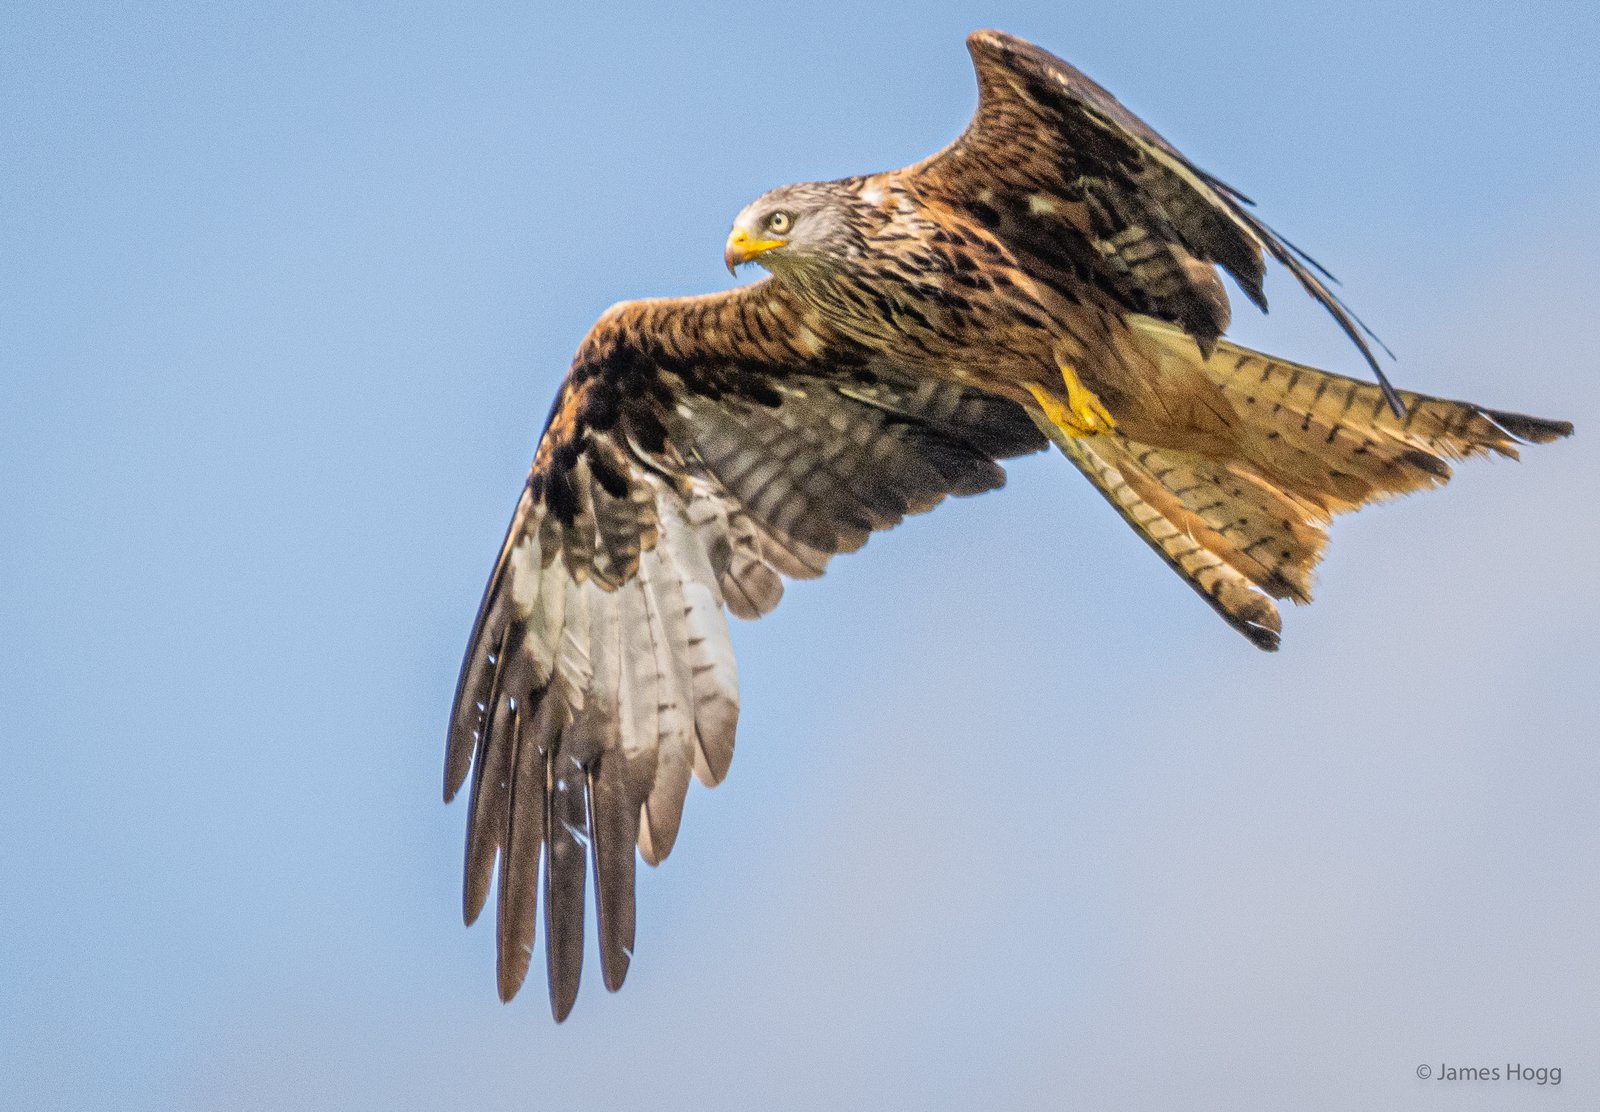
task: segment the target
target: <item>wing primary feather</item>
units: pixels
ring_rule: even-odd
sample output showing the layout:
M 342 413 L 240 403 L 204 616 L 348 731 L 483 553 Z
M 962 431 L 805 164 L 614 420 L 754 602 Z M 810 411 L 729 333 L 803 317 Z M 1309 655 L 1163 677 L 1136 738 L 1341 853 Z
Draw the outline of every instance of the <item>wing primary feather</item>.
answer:
M 500 871 L 497 929 L 497 977 L 501 1001 L 509 1002 L 520 988 L 529 969 L 535 933 L 539 871 L 545 818 L 545 753 L 538 731 L 540 712 L 544 712 L 552 697 L 547 694 L 533 713 L 518 711 L 514 725 L 514 753 L 508 806 L 509 822 Z
M 1292 242 L 1263 223 L 1263 226 L 1271 237 L 1276 239 L 1301 260 L 1320 275 L 1323 280 L 1337 286 L 1342 286 L 1342 282 L 1316 259 Z M 1382 343 L 1363 323 L 1362 327 L 1377 342 Z
M 594 873 L 597 924 L 604 984 L 613 993 L 622 987 L 631 959 L 635 938 L 635 844 L 639 835 L 640 804 L 630 797 L 619 763 L 620 754 L 603 755 L 589 768 L 588 788 L 590 843 Z
M 469 927 L 476 920 L 486 902 L 493 877 L 496 854 L 504 836 L 505 816 L 503 807 L 510 770 L 510 746 L 505 743 L 505 730 L 514 711 L 511 697 L 504 696 L 502 688 L 509 673 L 516 670 L 514 654 L 508 656 L 508 647 L 517 631 L 517 623 L 509 623 L 498 643 L 490 695 L 492 702 L 480 728 L 468 808 L 468 826 L 463 885 L 463 919 Z
M 498 637 L 492 650 L 483 643 L 488 619 L 487 611 L 494 605 L 493 591 L 496 585 L 492 580 L 481 607 L 486 612 L 480 615 L 468 643 L 468 648 L 459 674 L 448 737 L 444 777 L 444 802 L 451 802 L 467 778 L 475 751 L 480 749 L 480 739 L 487 726 L 487 714 L 491 701 L 489 693 L 494 688 L 504 644 Z
M 545 914 L 547 973 L 552 1014 L 559 1023 L 571 1012 L 579 988 L 583 958 L 583 926 L 586 877 L 587 805 L 587 779 L 584 769 L 562 752 L 559 741 L 546 755 L 546 807 Z
M 503 644 L 493 652 L 487 651 L 486 640 L 500 643 L 490 632 L 497 621 L 508 620 L 503 604 L 502 589 L 514 546 L 531 530 L 535 539 L 543 509 L 532 502 L 529 489 L 525 486 L 480 603 L 458 678 L 452 711 L 445 766 L 444 797 L 446 803 L 451 801 L 466 779 L 478 736 L 487 727 L 488 710 L 494 705 L 492 695 L 503 656 Z

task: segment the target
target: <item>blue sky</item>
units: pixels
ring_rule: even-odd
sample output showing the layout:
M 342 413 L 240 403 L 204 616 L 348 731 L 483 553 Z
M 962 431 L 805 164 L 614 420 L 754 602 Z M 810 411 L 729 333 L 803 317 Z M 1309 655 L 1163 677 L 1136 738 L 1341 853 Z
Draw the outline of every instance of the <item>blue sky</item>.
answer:
M 873 1107 L 1514 1108 L 1527 1086 L 1421 1082 L 1419 1062 L 1563 1066 L 1568 1104 L 1600 1101 L 1600 942 L 1595 546 L 1600 150 L 1600 11 L 1591 4 L 841 4 L 705 4 L 686 12 L 602 3 L 534 16 L 526 5 L 26 5 L 0 15 L 0 718 L 11 785 L 0 821 L 0 1075 L 16 1108 L 138 1110 Z M 1343 278 L 1345 295 L 1396 351 L 1398 384 L 1578 422 L 1579 438 L 1508 463 L 1463 465 L 1450 489 L 1369 511 L 1336 527 L 1316 606 L 1287 614 L 1284 652 L 1259 655 L 1192 598 L 1060 458 L 1021 461 L 1006 492 L 940 507 L 792 590 L 777 615 L 735 629 L 746 706 L 733 773 L 715 793 L 694 787 L 671 861 L 641 873 L 639 954 L 621 995 L 590 985 L 559 1029 L 535 984 L 509 1008 L 495 1001 L 491 932 L 459 925 L 462 808 L 437 801 L 446 711 L 473 610 L 555 386 L 587 325 L 614 300 L 724 287 L 720 250 L 731 216 L 771 185 L 904 165 L 945 143 L 966 123 L 975 95 L 961 36 L 982 25 L 1030 36 L 1091 73 Z M 1356 373 L 1357 356 L 1280 273 L 1269 319 L 1240 306 L 1236 339 Z

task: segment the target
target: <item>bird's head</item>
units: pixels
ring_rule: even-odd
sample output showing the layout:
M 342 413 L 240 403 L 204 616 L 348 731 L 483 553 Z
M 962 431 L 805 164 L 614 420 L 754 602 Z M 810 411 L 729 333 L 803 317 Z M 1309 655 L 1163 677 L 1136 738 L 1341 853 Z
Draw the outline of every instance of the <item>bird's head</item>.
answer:
M 808 183 L 775 189 L 748 205 L 736 218 L 725 248 L 725 261 L 731 274 L 741 264 L 754 262 L 773 272 L 835 263 L 847 256 L 860 237 L 854 231 L 849 193 L 837 183 Z

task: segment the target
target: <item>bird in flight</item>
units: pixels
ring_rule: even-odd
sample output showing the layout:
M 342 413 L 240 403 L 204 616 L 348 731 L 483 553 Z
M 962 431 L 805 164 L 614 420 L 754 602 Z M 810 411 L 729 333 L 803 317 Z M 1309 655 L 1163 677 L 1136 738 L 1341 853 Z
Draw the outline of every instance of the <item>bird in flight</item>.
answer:
M 602 980 L 614 992 L 629 968 L 635 938 L 635 850 L 653 866 L 672 850 L 691 774 L 713 786 L 729 771 L 740 698 L 725 612 L 751 620 L 776 607 L 786 578 L 818 577 L 830 559 L 950 495 L 974 495 L 1003 485 L 1002 460 L 1056 445 L 1138 533 L 1226 622 L 1261 649 L 1276 649 L 1282 627 L 1275 599 L 1306 603 L 1331 518 L 1380 499 L 1444 483 L 1452 460 L 1568 436 L 1572 425 L 1392 389 L 1379 368 L 1364 328 L 1325 285 L 1326 272 L 1256 217 L 1247 197 L 1197 168 L 1094 82 L 1045 50 L 998 31 L 970 35 L 980 101 L 968 129 L 945 150 L 900 171 L 776 188 L 739 213 L 725 248 L 728 268 L 755 262 L 771 276 L 718 294 L 623 303 L 606 312 L 584 338 L 555 401 L 472 631 L 452 710 L 445 774 L 447 802 L 471 777 L 463 904 L 469 925 L 483 911 L 497 867 L 498 993 L 509 1001 L 528 974 L 541 904 L 551 1011 L 564 1020 L 580 986 L 587 875 L 592 870 Z M 1265 258 L 1271 256 L 1332 314 L 1376 372 L 1375 385 L 1285 361 L 1222 340 L 1231 312 L 1218 267 L 1262 310 Z

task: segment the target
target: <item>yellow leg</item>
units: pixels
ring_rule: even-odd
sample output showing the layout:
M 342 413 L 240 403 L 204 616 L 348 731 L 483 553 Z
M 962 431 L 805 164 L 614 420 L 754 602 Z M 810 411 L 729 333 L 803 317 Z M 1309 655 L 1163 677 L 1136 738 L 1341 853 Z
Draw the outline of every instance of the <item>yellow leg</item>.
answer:
M 1070 366 L 1062 365 L 1060 369 L 1067 392 L 1066 404 L 1039 387 L 1030 385 L 1030 389 L 1049 420 L 1069 436 L 1092 436 L 1110 432 L 1116 428 L 1116 422 L 1095 394 L 1084 385 Z

